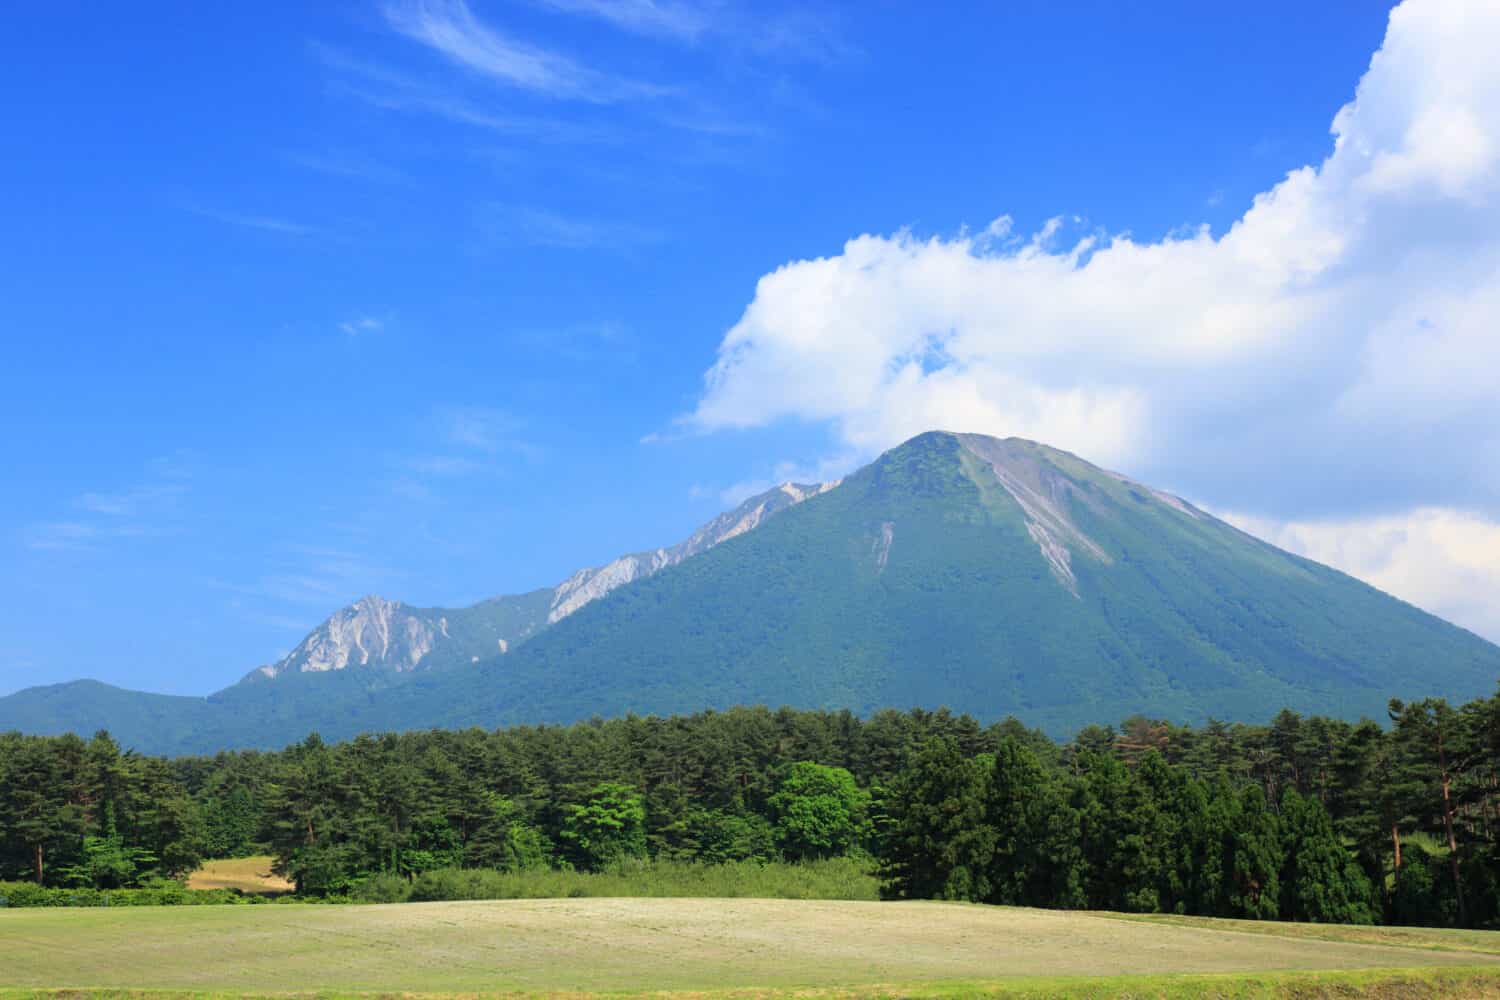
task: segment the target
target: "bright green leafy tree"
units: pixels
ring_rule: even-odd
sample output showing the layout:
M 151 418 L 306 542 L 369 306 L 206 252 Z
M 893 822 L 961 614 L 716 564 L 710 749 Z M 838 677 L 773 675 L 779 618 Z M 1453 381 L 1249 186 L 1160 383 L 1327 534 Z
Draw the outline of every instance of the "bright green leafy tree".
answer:
M 868 792 L 858 786 L 852 774 L 844 768 L 821 765 L 810 761 L 801 761 L 792 766 L 770 801 L 775 819 L 775 834 L 784 854 L 792 860 L 807 860 L 845 854 L 861 843 L 867 833 Z
M 587 870 L 600 870 L 612 864 L 646 856 L 645 811 L 642 796 L 631 786 L 616 782 L 605 782 L 593 788 L 584 802 L 570 805 L 566 808 L 559 836 L 574 863 Z

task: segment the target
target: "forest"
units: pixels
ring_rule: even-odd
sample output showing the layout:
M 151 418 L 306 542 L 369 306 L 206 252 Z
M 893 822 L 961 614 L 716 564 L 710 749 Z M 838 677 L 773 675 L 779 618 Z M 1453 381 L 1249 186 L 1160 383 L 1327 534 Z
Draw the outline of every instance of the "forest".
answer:
M 600 872 L 653 864 L 798 863 L 850 858 L 877 874 L 884 897 L 1306 921 L 1500 927 L 1500 699 L 1499 695 L 1455 707 L 1440 700 L 1390 704 L 1388 721 L 1355 723 L 1282 711 L 1267 726 L 1209 722 L 1192 728 L 1135 716 L 1117 726 L 1091 726 L 1060 744 L 1012 719 L 988 726 L 945 710 L 882 711 L 864 720 L 851 713 L 747 708 L 670 717 L 629 717 L 568 725 L 368 735 L 333 745 L 313 735 L 283 750 L 160 759 L 123 749 L 110 737 L 0 735 L 0 882 L 102 891 L 170 885 L 208 859 L 269 853 L 303 898 L 409 898 L 414 884 L 434 899 L 478 873 L 565 870 Z

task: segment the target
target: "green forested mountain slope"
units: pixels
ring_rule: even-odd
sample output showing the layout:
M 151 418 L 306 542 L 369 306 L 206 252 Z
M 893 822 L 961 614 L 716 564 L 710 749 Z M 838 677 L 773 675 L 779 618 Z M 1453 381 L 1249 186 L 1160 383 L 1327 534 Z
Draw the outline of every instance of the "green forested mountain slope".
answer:
M 1179 720 L 1264 720 L 1283 707 L 1347 717 L 1381 717 L 1390 694 L 1467 698 L 1490 693 L 1500 677 L 1500 648 L 1329 568 L 1283 553 L 1176 499 L 1034 442 L 930 432 L 912 440 L 842 482 L 682 562 L 609 591 L 507 653 L 480 662 L 414 672 L 345 670 L 239 685 L 206 700 L 182 699 L 172 720 L 129 707 L 115 688 L 110 705 L 121 719 L 152 719 L 135 733 L 111 724 L 123 742 L 153 751 L 279 745 L 317 728 L 326 738 L 372 729 L 567 721 L 597 715 L 682 712 L 747 703 L 856 709 L 945 705 L 989 720 L 1011 714 L 1057 734 L 1139 712 Z M 55 695 L 45 725 L 25 718 L 30 691 L 0 700 L 0 727 L 49 732 L 74 727 Z
M 463 697 L 444 705 L 449 689 L 433 689 L 429 715 L 450 724 L 558 720 L 626 712 L 669 712 L 756 702 L 816 707 L 952 706 L 987 719 L 1011 714 L 1057 733 L 1139 712 L 1185 719 L 1265 719 L 1282 707 L 1340 715 L 1380 717 L 1392 690 L 1465 697 L 1489 693 L 1500 678 L 1500 648 L 1329 568 L 1283 553 L 1178 500 L 1032 442 L 933 433 L 912 440 L 823 495 L 732 542 L 583 609 L 568 626 L 541 635 L 509 662 L 492 662 L 462 684 Z
M 71 732 L 87 736 L 103 729 L 124 734 L 123 744 L 152 753 L 157 748 L 176 749 L 193 745 L 199 734 L 215 727 L 216 714 L 206 699 L 132 691 L 88 679 L 59 684 L 31 687 L 0 699 L 0 732 L 13 730 L 38 735 L 54 735 Z

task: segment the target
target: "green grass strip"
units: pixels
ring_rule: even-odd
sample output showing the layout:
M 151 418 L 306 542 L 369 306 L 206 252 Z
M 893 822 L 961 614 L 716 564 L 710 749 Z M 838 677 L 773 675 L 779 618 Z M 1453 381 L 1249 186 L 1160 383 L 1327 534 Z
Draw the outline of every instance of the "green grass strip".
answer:
M 1433 951 L 1458 952 L 1500 956 L 1500 931 L 1492 931 L 1390 926 L 1360 926 L 1244 920 L 1159 914 L 1133 914 L 1104 911 L 1086 911 L 1086 915 L 1107 919 L 1161 924 L 1217 931 L 1228 931 L 1281 937 L 1412 948 Z
M 853 1000 L 857 998 L 948 1000 L 991 997 L 1006 1000 L 1425 1000 L 1478 1000 L 1500 996 L 1500 967 L 1475 968 L 1249 973 L 1098 977 L 1052 977 L 978 981 L 952 981 L 906 984 L 873 984 L 844 987 L 655 992 L 430 993 L 321 991 L 288 993 L 93 989 L 0 990 L 0 1000 L 378 1000 L 498 1000 L 509 997 L 538 996 L 584 1000 L 771 1000 L 776 997 L 803 1000 Z

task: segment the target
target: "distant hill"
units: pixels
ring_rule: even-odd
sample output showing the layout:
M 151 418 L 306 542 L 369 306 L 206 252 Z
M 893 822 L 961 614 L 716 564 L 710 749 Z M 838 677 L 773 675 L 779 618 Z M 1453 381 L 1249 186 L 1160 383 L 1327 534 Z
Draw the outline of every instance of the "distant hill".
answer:
M 1500 647 L 1331 569 L 1278 550 L 1171 496 L 1035 442 L 933 432 L 892 450 L 833 489 L 799 487 L 775 513 L 737 531 L 730 515 L 697 546 L 634 556 L 612 576 L 588 570 L 599 593 L 570 608 L 558 589 L 499 601 L 532 602 L 507 620 L 531 625 L 502 655 L 496 630 L 432 612 L 372 606 L 362 612 L 387 623 L 367 635 L 413 635 L 402 614 L 443 636 L 420 655 L 348 657 L 338 670 L 284 666 L 262 682 L 242 683 L 208 699 L 167 699 L 92 685 L 33 689 L 0 700 L 0 727 L 46 732 L 107 726 L 124 741 L 143 750 L 174 751 L 280 745 L 315 729 L 330 738 L 365 730 L 566 721 L 597 715 L 683 712 L 748 703 L 855 709 L 945 705 L 989 720 L 1011 714 L 1056 734 L 1140 712 L 1181 720 L 1264 720 L 1282 707 L 1346 717 L 1381 716 L 1390 695 L 1465 698 L 1491 693 L 1500 677 Z M 306 665 L 324 654 L 310 636 L 289 661 Z M 376 648 L 362 636 L 354 650 Z

